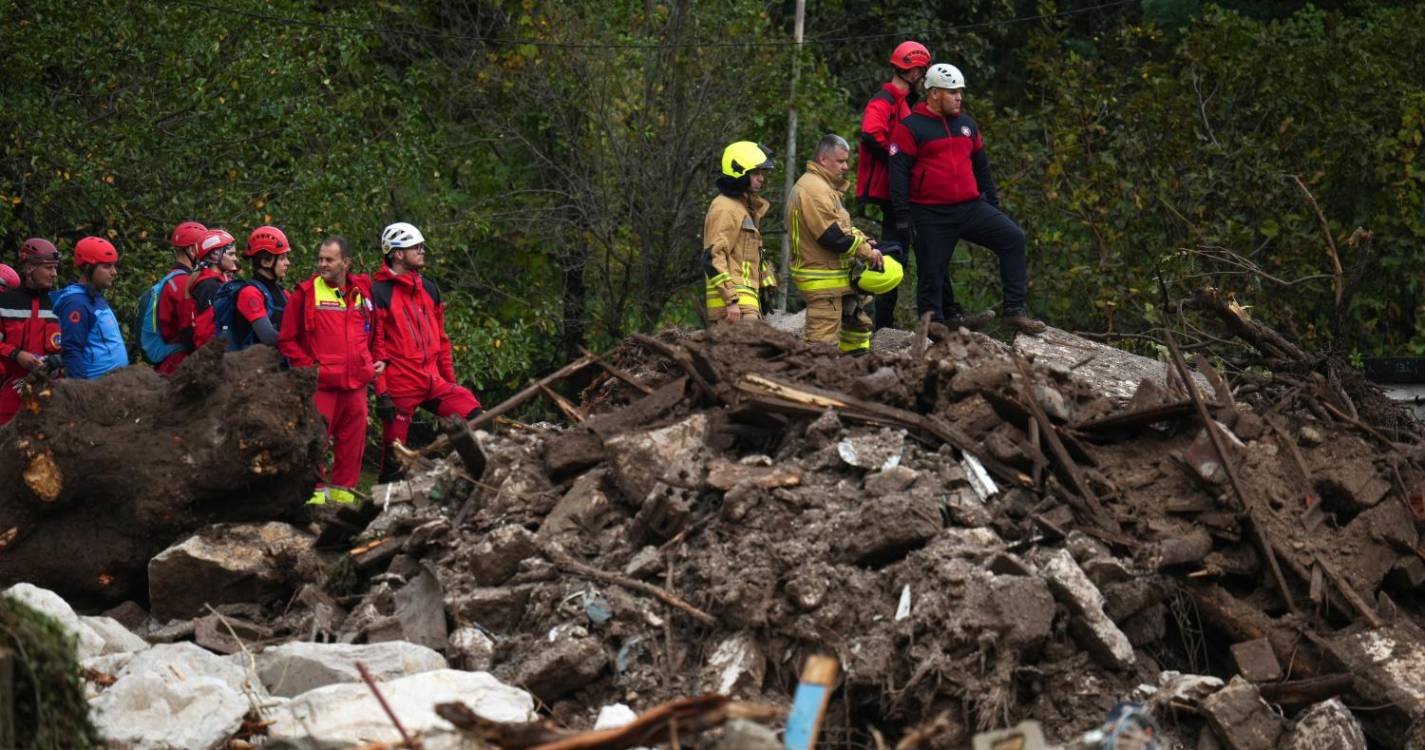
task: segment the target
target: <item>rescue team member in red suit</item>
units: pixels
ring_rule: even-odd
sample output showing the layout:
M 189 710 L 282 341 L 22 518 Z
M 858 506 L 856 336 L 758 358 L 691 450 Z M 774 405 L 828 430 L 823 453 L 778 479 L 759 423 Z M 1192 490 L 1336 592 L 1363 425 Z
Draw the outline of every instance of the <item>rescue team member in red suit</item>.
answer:
M 350 274 L 352 256 L 346 239 L 335 235 L 321 242 L 317 257 L 317 274 L 291 290 L 276 346 L 293 368 L 316 367 L 317 373 L 316 407 L 327 421 L 334 463 L 308 504 L 324 504 L 328 498 L 342 504 L 356 501 L 351 489 L 358 483 L 365 443 L 367 420 L 367 386 L 379 377 L 385 366 L 374 363 L 370 349 L 376 335 L 369 276 Z
M 186 281 L 196 264 L 199 253 L 199 244 L 208 231 L 205 226 L 195 221 L 185 221 L 176 226 L 170 237 L 175 262 L 169 273 L 181 271 L 181 276 L 176 276 L 163 285 L 156 303 L 159 332 L 166 343 L 183 345 L 184 349 L 172 353 L 154 368 L 160 374 L 171 374 L 192 350 L 192 318 L 184 318 Z
M 1006 323 L 1019 332 L 1036 335 L 1046 330 L 1046 325 L 1031 315 L 1026 303 L 1026 240 L 1023 232 L 1001 209 L 978 124 L 961 110 L 965 84 L 961 71 L 951 65 L 937 62 L 925 75 L 926 98 L 898 123 L 892 135 L 890 188 L 897 227 L 908 229 L 914 224 L 917 267 L 917 314 L 931 313 L 934 321 L 971 328 L 990 319 L 989 311 L 967 314 L 956 301 L 946 274 L 957 243 L 962 238 L 990 249 L 998 256 Z
M 916 98 L 915 89 L 931 62 L 931 54 L 924 45 L 913 41 L 906 41 L 897 46 L 890 56 L 890 63 L 893 69 L 891 77 L 868 101 L 863 111 L 860 130 L 860 146 L 857 158 L 856 197 L 858 201 L 875 205 L 879 208 L 882 222 L 881 241 L 889 247 L 899 244 L 901 250 L 890 254 L 904 267 L 908 267 L 908 254 L 912 246 L 910 232 L 896 230 L 889 191 L 889 169 L 888 150 L 895 125 L 909 115 Z M 899 288 L 875 297 L 874 328 L 893 327 Z
M 237 269 L 235 238 L 224 229 L 208 230 L 200 242 L 195 270 L 188 278 L 182 315 L 191 322 L 192 350 L 202 347 L 217 333 L 213 318 L 212 303 L 220 287 L 229 280 Z
M 287 293 L 281 286 L 291 262 L 289 255 L 291 247 L 284 232 L 274 226 L 260 226 L 248 236 L 244 254 L 252 264 L 252 278 L 238 291 L 232 325 L 230 349 L 239 350 L 258 343 L 276 346 L 284 311 L 287 304 Z
M 382 482 L 393 481 L 402 475 L 390 447 L 397 440 L 405 442 L 413 412 L 419 405 L 443 417 L 457 414 L 471 420 L 480 412 L 480 403 L 470 391 L 456 383 L 451 346 L 444 324 L 444 307 L 438 286 L 420 274 L 426 264 L 424 239 L 417 227 L 400 221 L 384 229 L 381 239 L 385 262 L 374 277 L 371 296 L 377 319 L 377 335 L 373 351 L 378 364 L 385 363 L 385 393 L 378 386 L 377 413 L 383 428 Z
M 16 387 L 20 379 L 36 368 L 43 368 L 54 371 L 59 369 L 60 338 L 58 321 L 53 312 L 49 293 L 55 285 L 58 275 L 59 252 L 50 241 L 40 238 L 30 238 L 23 242 L 19 251 L 18 283 L 0 292 L 0 424 L 8 423 L 19 410 L 21 403 Z

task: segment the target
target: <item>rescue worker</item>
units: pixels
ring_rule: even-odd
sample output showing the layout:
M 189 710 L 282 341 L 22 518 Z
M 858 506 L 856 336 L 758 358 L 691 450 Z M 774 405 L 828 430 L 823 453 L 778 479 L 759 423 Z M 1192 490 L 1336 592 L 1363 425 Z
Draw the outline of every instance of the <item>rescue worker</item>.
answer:
M 246 241 L 244 256 L 252 263 L 252 277 L 237 293 L 230 334 L 230 350 L 240 350 L 257 343 L 276 346 L 284 311 L 287 304 L 287 293 L 281 285 L 291 262 L 289 255 L 291 248 L 285 233 L 273 226 L 260 226 L 252 231 Z
M 364 449 L 367 420 L 367 388 L 385 367 L 376 365 L 370 352 L 376 331 L 368 276 L 351 274 L 352 256 L 346 239 L 332 235 L 319 245 L 316 275 L 292 289 L 280 329 L 277 348 L 293 368 L 316 367 L 317 387 L 314 399 L 317 410 L 326 418 L 334 462 L 308 504 L 324 504 L 328 498 L 342 504 L 356 501 L 352 490 L 358 483 Z
M 196 265 L 199 255 L 199 244 L 208 232 L 204 225 L 195 221 L 185 221 L 175 227 L 170 237 L 174 262 L 169 274 L 177 274 L 164 283 L 155 304 L 159 332 L 165 342 L 184 347 L 171 354 L 154 367 L 160 374 L 171 374 L 193 349 L 192 318 L 186 316 L 186 281 Z
M 849 170 L 850 146 L 842 137 L 831 133 L 818 142 L 813 157 L 787 197 L 786 225 L 791 235 L 791 279 L 807 303 L 805 334 L 808 341 L 836 343 L 843 353 L 863 354 L 869 351 L 873 323 L 867 311 L 871 301 L 851 289 L 850 274 L 853 262 L 858 261 L 878 270 L 883 268 L 883 256 L 876 243 L 854 226 L 842 199 L 849 186 L 846 176 Z
M 376 412 L 382 423 L 382 483 L 396 480 L 402 474 L 391 447 L 397 441 L 406 442 L 413 413 L 418 406 L 441 416 L 460 415 L 467 420 L 477 417 L 482 408 L 472 392 L 456 383 L 451 344 L 444 326 L 445 307 L 437 283 L 421 275 L 427 261 L 424 239 L 418 228 L 404 221 L 387 226 L 380 237 L 384 260 L 371 285 L 371 298 L 376 318 L 376 336 L 373 351 L 377 367 L 384 367 L 384 383 L 377 381 Z
M 54 244 L 44 238 L 32 237 L 22 242 L 18 255 L 18 283 L 7 283 L 4 291 L 0 293 L 0 424 L 8 423 L 20 409 L 19 380 L 35 369 L 45 369 L 52 372 L 60 370 L 60 329 L 52 307 L 49 292 L 53 289 L 58 275 L 59 253 Z
M 0 263 L 0 293 L 16 288 L 21 287 L 21 281 L 17 272 L 9 264 Z
M 917 313 L 930 312 L 933 320 L 955 327 L 980 328 L 994 318 L 991 310 L 967 313 L 956 301 L 946 274 L 957 243 L 962 238 L 991 249 L 998 257 L 1006 324 L 1021 332 L 1035 335 L 1047 329 L 1044 323 L 1031 315 L 1026 302 L 1027 269 L 1024 232 L 1000 210 L 996 190 L 978 124 L 962 111 L 965 83 L 962 73 L 952 65 L 939 62 L 928 69 L 925 77 L 926 99 L 914 107 L 911 114 L 896 125 L 889 151 L 891 166 L 890 185 L 895 223 L 900 232 L 914 227 L 916 261 L 918 266 Z
M 901 249 L 891 255 L 904 267 L 912 246 L 910 232 L 898 230 L 894 220 L 889 189 L 889 149 L 895 125 L 910 114 L 911 107 L 916 101 L 916 88 L 931 63 L 931 54 L 925 46 L 915 41 L 905 41 L 896 47 L 890 56 L 891 76 L 869 99 L 863 110 L 860 129 L 860 146 L 857 157 L 856 196 L 859 203 L 878 206 L 882 225 L 881 238 L 889 249 L 894 242 Z M 898 290 L 875 297 L 874 325 L 876 329 L 893 326 Z
M 185 287 L 185 298 L 181 315 L 191 322 L 191 343 L 190 352 L 204 345 L 217 334 L 212 304 L 220 288 L 231 279 L 237 269 L 235 237 L 225 230 L 212 228 L 205 233 L 199 244 L 195 269 L 188 277 Z
M 94 379 L 128 365 L 127 351 L 117 318 L 103 294 L 114 282 L 118 274 L 117 265 L 119 257 L 112 243 L 100 237 L 86 236 L 75 245 L 74 259 L 80 278 L 74 283 L 50 294 L 54 312 L 59 321 L 62 360 L 66 376 L 76 379 Z
M 711 201 L 705 220 L 703 235 L 707 309 L 709 324 L 722 320 L 734 323 L 744 320 L 758 320 L 761 316 L 760 293 L 764 283 L 775 284 L 775 275 L 763 260 L 760 221 L 771 205 L 757 195 L 764 186 L 767 172 L 775 166 L 768 149 L 750 141 L 739 141 L 726 146 L 721 159 L 721 175 L 716 182 L 720 194 Z

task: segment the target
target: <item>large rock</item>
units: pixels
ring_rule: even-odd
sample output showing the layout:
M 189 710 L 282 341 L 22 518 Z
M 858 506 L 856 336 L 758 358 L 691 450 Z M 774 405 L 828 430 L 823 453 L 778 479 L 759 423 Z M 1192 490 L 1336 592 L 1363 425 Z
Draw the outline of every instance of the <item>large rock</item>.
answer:
M 1281 740 L 1277 750 L 1364 750 L 1367 746 L 1363 731 L 1349 709 L 1338 700 L 1332 699 L 1314 705 L 1302 712 Z
M 4 591 L 0 595 L 20 602 L 54 619 L 75 640 L 76 658 L 80 661 L 105 654 L 106 640 L 84 623 L 69 605 L 58 595 L 51 591 L 26 583 L 17 583 Z
M 391 617 L 369 628 L 367 633 L 368 641 L 404 641 L 435 649 L 446 648 L 448 636 L 443 588 L 434 573 L 427 567 L 422 567 L 421 572 L 394 594 L 394 611 Z
M 149 589 L 153 616 L 160 622 L 203 614 L 205 604 L 265 602 L 287 593 L 290 576 L 299 566 L 298 562 L 311 552 L 313 537 L 286 524 L 272 522 L 261 524 L 222 524 L 208 528 L 157 555 L 149 563 Z
M 539 554 L 534 535 L 519 525 L 507 525 L 495 529 L 484 536 L 481 541 L 466 552 L 468 568 L 476 584 L 483 586 L 498 586 L 506 581 L 516 573 L 522 560 Z
M 293 642 L 266 649 L 255 657 L 259 677 L 270 693 L 277 696 L 293 697 L 317 688 L 340 683 L 359 683 L 361 678 L 356 666 L 357 661 L 365 664 L 375 679 L 385 681 L 429 671 L 448 668 L 445 658 L 430 648 L 410 643 L 394 641 L 362 645 Z
M 1091 385 L 1100 394 L 1126 401 L 1133 396 L 1141 381 L 1149 380 L 1160 386 L 1165 386 L 1177 374 L 1169 375 L 1170 366 L 1166 363 L 1144 357 L 1074 335 L 1052 327 L 1038 336 L 1020 335 L 1013 340 L 1013 348 L 1018 354 L 1031 356 L 1036 365 L 1055 371 L 1073 374 L 1075 378 Z M 1204 394 L 1210 396 L 1213 392 L 1206 378 L 1195 372 L 1192 377 Z
M 134 655 L 117 675 L 114 683 L 91 701 L 96 726 L 114 750 L 205 750 L 224 746 L 227 740 L 240 726 L 251 702 L 244 694 L 246 671 L 235 663 L 210 653 L 191 643 L 158 645 Z M 264 697 L 261 684 L 249 686 L 254 696 Z
M 572 632 L 555 632 L 552 640 L 525 656 L 515 669 L 513 681 L 527 689 L 545 703 L 550 703 L 592 682 L 608 665 L 608 656 L 598 639 L 576 631 Z
M 854 564 L 881 567 L 903 558 L 912 551 L 922 547 L 941 532 L 943 525 L 938 502 L 934 497 L 916 494 L 897 494 L 884 497 L 849 512 L 843 522 L 836 525 L 836 545 L 841 558 Z
M 1270 750 L 1275 747 L 1282 730 L 1282 720 L 1261 697 L 1257 687 L 1238 676 L 1232 679 L 1226 687 L 1203 700 L 1202 708 L 1214 732 L 1228 750 Z
M 413 733 L 451 728 L 433 712 L 436 704 L 457 701 L 462 702 L 484 718 L 499 722 L 526 722 L 535 719 L 533 698 L 529 693 L 504 684 L 488 673 L 451 670 L 437 670 L 379 683 L 382 693 L 407 730 Z M 337 684 L 309 691 L 275 708 L 270 714 L 269 736 L 273 739 L 311 738 L 321 742 L 358 744 L 377 742 L 395 743 L 401 739 L 376 699 L 364 684 Z
M 1052 553 L 1040 555 L 1036 560 L 1049 587 L 1059 601 L 1066 605 L 1076 618 L 1072 624 L 1076 638 L 1099 660 L 1109 666 L 1122 669 L 1135 664 L 1135 655 L 1129 639 L 1105 613 L 1103 595 L 1092 583 L 1067 550 L 1058 550 Z
M 696 414 L 680 422 L 660 429 L 616 435 L 607 439 L 605 446 L 611 458 L 615 481 L 627 500 L 635 505 L 641 504 L 661 478 L 665 471 L 690 467 L 695 457 L 702 448 L 707 431 L 707 418 L 701 414 Z

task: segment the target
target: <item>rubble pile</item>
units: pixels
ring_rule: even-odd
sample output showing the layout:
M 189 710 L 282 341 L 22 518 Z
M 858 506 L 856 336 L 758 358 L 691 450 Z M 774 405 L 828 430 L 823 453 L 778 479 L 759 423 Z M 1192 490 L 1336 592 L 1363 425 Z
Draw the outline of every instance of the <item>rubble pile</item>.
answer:
M 461 698 L 490 720 L 525 720 L 541 714 L 567 726 L 590 727 L 602 708 L 624 703 L 639 713 L 673 698 L 711 692 L 785 706 L 807 655 L 834 653 L 843 673 L 824 722 L 823 743 L 870 747 L 936 720 L 925 747 L 964 748 L 974 733 L 1036 719 L 1059 742 L 1099 726 L 1118 701 L 1143 702 L 1154 712 L 1165 746 L 1247 748 L 1412 747 L 1425 740 L 1425 573 L 1423 445 L 1407 423 L 1372 420 L 1364 392 L 1303 372 L 1248 375 L 1232 387 L 1203 359 L 1185 386 L 1179 369 L 1055 331 L 1008 345 L 968 332 L 931 328 L 931 337 L 882 331 L 873 354 L 852 360 L 763 325 L 633 339 L 596 364 L 608 372 L 565 408 L 570 424 L 508 425 L 476 433 L 485 461 L 457 449 L 463 423 L 425 455 L 411 454 L 408 480 L 376 487 L 362 508 L 323 509 L 311 528 L 232 524 L 177 543 L 150 562 L 149 613 L 131 604 L 111 613 L 157 648 L 191 648 L 238 668 L 206 678 L 228 712 L 227 735 L 396 742 L 351 665 L 362 659 L 404 700 L 399 714 L 434 732 L 433 704 Z M 142 674 L 128 657 L 90 665 L 98 705 L 143 711 L 122 687 Z

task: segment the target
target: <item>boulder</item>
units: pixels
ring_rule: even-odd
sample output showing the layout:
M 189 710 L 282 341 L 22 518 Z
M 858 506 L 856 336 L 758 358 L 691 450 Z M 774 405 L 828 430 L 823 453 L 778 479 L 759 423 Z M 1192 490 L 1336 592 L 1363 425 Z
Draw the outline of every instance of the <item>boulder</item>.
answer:
M 508 525 L 497 528 L 485 535 L 481 541 L 466 552 L 468 569 L 477 585 L 484 586 L 497 586 L 504 583 L 517 572 L 522 560 L 539 554 L 534 535 L 519 525 Z
M 131 631 L 118 621 L 113 618 L 105 616 L 82 616 L 79 620 L 94 633 L 101 638 L 104 644 L 99 655 L 105 655 L 141 651 L 149 648 L 149 643 Z
M 1311 706 L 1300 714 L 1282 738 L 1278 750 L 1365 750 L 1367 746 L 1363 730 L 1349 709 L 1337 699 L 1331 699 Z
M 1067 550 L 1058 550 L 1052 553 L 1041 555 L 1035 560 L 1055 597 L 1071 611 L 1074 617 L 1071 627 L 1076 637 L 1095 657 L 1108 666 L 1123 669 L 1135 664 L 1135 655 L 1129 639 L 1104 612 L 1104 597 L 1092 583 Z
M 446 648 L 448 635 L 443 589 L 437 577 L 427 568 L 422 568 L 420 573 L 394 594 L 395 609 L 391 617 L 383 622 L 370 628 L 367 633 L 369 641 L 403 641 L 434 649 Z
M 224 746 L 231 735 L 238 730 L 251 703 L 243 693 L 247 674 L 242 667 L 190 643 L 158 645 L 134 655 L 116 675 L 114 683 L 90 701 L 96 727 L 115 750 L 207 750 Z M 255 697 L 265 696 L 261 685 L 250 686 Z
M 1205 699 L 1201 706 L 1213 730 L 1228 750 L 1272 750 L 1283 730 L 1281 719 L 1261 697 L 1257 687 L 1238 676 L 1232 679 L 1227 686 Z
M 359 683 L 361 678 L 356 666 L 357 661 L 365 664 L 377 681 L 386 681 L 424 672 L 448 668 L 445 658 L 432 649 L 417 644 L 394 641 L 361 645 L 300 642 L 292 642 L 266 649 L 255 656 L 259 679 L 273 696 L 293 697 L 317 688 L 340 683 Z
M 934 497 L 915 494 L 897 494 L 880 498 L 876 502 L 863 505 L 848 513 L 844 521 L 835 526 L 837 538 L 835 542 L 843 559 L 854 564 L 881 567 L 903 558 L 912 551 L 922 547 L 941 532 L 943 526 L 939 505 Z
M 410 733 L 422 733 L 450 729 L 450 725 L 434 713 L 436 704 L 460 701 L 484 718 L 499 722 L 527 722 L 536 719 L 533 698 L 529 693 L 504 684 L 488 673 L 440 669 L 378 683 L 391 709 Z M 270 711 L 269 735 L 272 740 L 310 738 L 319 742 L 357 744 L 378 742 L 395 743 L 402 740 L 367 685 L 346 683 L 326 686 L 302 694 Z
M 695 457 L 703 447 L 708 428 L 707 418 L 701 414 L 696 414 L 684 420 L 664 428 L 616 435 L 608 438 L 605 443 L 616 482 L 625 499 L 634 504 L 640 504 L 654 488 L 667 469 L 691 467 Z
M 515 669 L 513 681 L 530 691 L 543 702 L 548 704 L 592 682 L 608 666 L 609 658 L 601 643 L 597 639 L 582 633 L 582 628 L 570 631 L 553 633 L 551 641 L 538 647 L 534 652 L 525 656 Z
M 313 540 L 311 536 L 287 524 L 271 522 L 259 524 L 223 524 L 210 527 L 158 554 L 148 564 L 151 613 L 160 622 L 204 614 L 204 604 L 270 601 L 288 592 L 288 583 L 301 558 L 310 553 Z
M 76 659 L 80 661 L 107 653 L 105 639 L 82 621 L 70 606 L 57 593 L 26 583 L 17 583 L 4 591 L 0 595 L 20 602 L 53 618 L 69 634 L 75 639 Z

